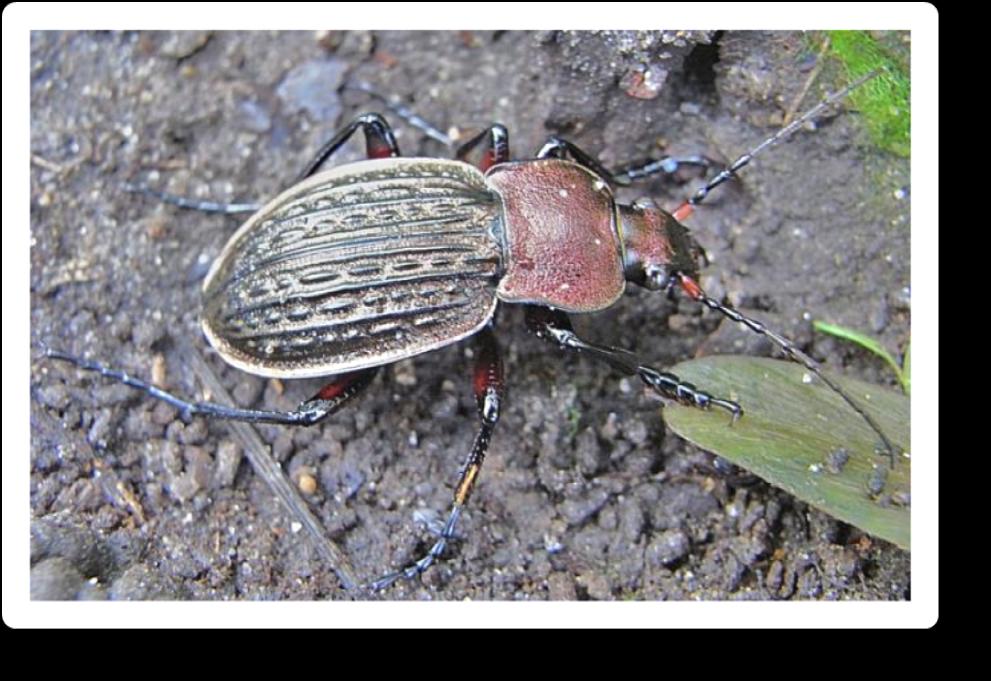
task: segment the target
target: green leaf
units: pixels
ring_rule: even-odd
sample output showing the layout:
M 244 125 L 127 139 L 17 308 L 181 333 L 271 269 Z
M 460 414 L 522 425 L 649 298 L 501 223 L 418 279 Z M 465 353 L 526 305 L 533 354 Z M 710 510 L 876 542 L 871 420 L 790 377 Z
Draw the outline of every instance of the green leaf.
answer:
M 911 86 L 907 58 L 906 45 L 895 31 L 876 36 L 866 31 L 829 31 L 831 52 L 844 66 L 851 79 L 875 70 L 880 71 L 880 75 L 851 94 L 851 100 L 864 116 L 874 142 L 886 150 L 908 158 L 910 152 L 911 108 L 910 104 Z
M 902 378 L 901 382 L 906 394 L 910 396 L 911 382 L 910 344 L 910 343 L 906 345 L 903 359 L 902 374 Z
M 798 364 L 770 359 L 735 356 L 713 356 L 677 364 L 671 371 L 713 395 L 737 401 L 745 412 L 735 424 L 722 409 L 706 411 L 673 403 L 665 407 L 665 421 L 677 434 L 705 449 L 715 453 L 831 515 L 901 547 L 910 550 L 910 460 L 909 399 L 902 394 L 854 379 L 832 377 L 872 416 L 897 448 L 895 465 L 890 471 L 887 456 L 874 452 L 880 438 L 845 401 Z M 848 453 L 848 459 L 841 466 L 842 450 Z
M 817 320 L 813 320 L 813 325 L 816 330 L 857 344 L 882 358 L 892 369 L 895 373 L 906 394 L 910 394 L 910 379 L 906 376 L 896 360 L 880 342 L 872 337 L 848 328 Z

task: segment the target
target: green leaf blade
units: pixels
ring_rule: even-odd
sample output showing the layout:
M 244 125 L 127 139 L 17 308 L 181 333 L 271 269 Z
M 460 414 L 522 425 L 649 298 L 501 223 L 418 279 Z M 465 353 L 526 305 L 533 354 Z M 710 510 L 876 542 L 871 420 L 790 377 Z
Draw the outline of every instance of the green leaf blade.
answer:
M 888 350 L 875 338 L 848 328 L 818 320 L 814 320 L 813 325 L 816 330 L 857 344 L 880 357 L 890 366 L 908 395 L 909 389 L 902 368 Z
M 705 411 L 680 405 L 665 406 L 665 421 L 678 434 L 697 445 L 719 455 L 831 515 L 909 550 L 910 546 L 910 459 L 906 454 L 897 456 L 894 468 L 888 471 L 887 458 L 874 452 L 879 437 L 846 402 L 798 364 L 754 357 L 716 356 L 681 363 L 672 369 L 677 375 L 712 394 L 740 402 L 745 414 L 734 424 L 722 410 Z M 879 424 L 889 438 L 907 454 L 909 449 L 909 399 L 902 394 L 853 379 L 833 377 Z M 850 454 L 844 465 L 838 466 L 839 449 Z M 878 477 L 886 473 L 885 485 L 877 492 Z
M 910 395 L 911 389 L 911 366 L 910 343 L 906 345 L 903 358 L 902 377 L 902 384 L 905 391 L 906 395 Z

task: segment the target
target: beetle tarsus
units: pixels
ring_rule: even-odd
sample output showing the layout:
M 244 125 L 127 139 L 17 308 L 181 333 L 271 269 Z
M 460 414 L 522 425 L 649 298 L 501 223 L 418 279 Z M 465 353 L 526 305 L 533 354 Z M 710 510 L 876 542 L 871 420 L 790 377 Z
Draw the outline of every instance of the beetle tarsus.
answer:
M 527 306 L 526 318 L 528 329 L 538 337 L 564 349 L 586 353 L 609 364 L 625 375 L 637 375 L 645 384 L 662 397 L 702 409 L 708 409 L 714 405 L 731 412 L 734 422 L 742 416 L 743 411 L 739 404 L 722 398 L 717 398 L 672 374 L 641 364 L 635 354 L 625 350 L 592 343 L 581 338 L 574 332 L 569 318 L 564 312 L 537 306 Z
M 451 137 L 404 105 L 397 100 L 386 96 L 378 92 L 369 83 L 359 81 L 345 84 L 340 90 L 344 91 L 349 90 L 362 92 L 381 102 L 384 106 L 408 124 L 420 130 L 433 139 L 449 147 L 453 147 L 455 142 Z
M 707 392 L 697 389 L 693 384 L 683 381 L 675 375 L 668 372 L 661 372 L 646 366 L 640 366 L 637 372 L 641 379 L 660 396 L 675 400 L 685 405 L 707 410 L 713 406 L 717 406 L 729 412 L 732 417 L 731 424 L 736 422 L 743 414 L 742 406 L 733 401 L 714 397 Z
M 691 208 L 703 202 L 712 190 L 735 176 L 737 172 L 750 163 L 758 154 L 794 133 L 831 105 L 843 99 L 853 90 L 878 75 L 879 71 L 875 70 L 864 75 L 835 93 L 824 98 L 816 105 L 740 156 L 695 192 L 687 202 L 674 213 L 675 217 L 680 220 L 684 219 L 679 213 L 687 217 L 691 212 Z
M 619 169 L 611 172 L 612 180 L 617 184 L 625 186 L 660 174 L 676 177 L 683 168 L 688 167 L 702 169 L 703 173 L 714 166 L 715 162 L 702 155 L 691 155 L 682 157 L 668 156 L 663 156 L 657 159 L 651 158 L 639 162 L 625 165 Z
M 301 404 L 296 411 L 286 412 L 237 408 L 211 402 L 195 402 L 181 398 L 146 381 L 134 377 L 123 371 L 110 368 L 100 363 L 56 350 L 46 349 L 45 353 L 48 358 L 68 362 L 83 370 L 97 373 L 104 377 L 134 388 L 177 409 L 185 421 L 196 415 L 201 415 L 244 422 L 307 426 L 316 424 L 335 412 L 361 392 L 367 386 L 378 371 L 377 367 L 340 375 L 313 398 Z
M 439 537 L 427 554 L 412 564 L 400 570 L 390 573 L 368 583 L 364 587 L 371 591 L 380 591 L 386 589 L 400 579 L 411 580 L 422 574 L 438 560 L 445 550 L 449 541 L 455 537 L 455 528 L 463 507 L 455 505 Z
M 187 198 L 158 190 L 142 183 L 123 183 L 122 190 L 132 193 L 138 193 L 158 200 L 167 204 L 186 209 L 208 213 L 229 215 L 256 212 L 261 208 L 261 204 L 255 203 L 224 203 Z

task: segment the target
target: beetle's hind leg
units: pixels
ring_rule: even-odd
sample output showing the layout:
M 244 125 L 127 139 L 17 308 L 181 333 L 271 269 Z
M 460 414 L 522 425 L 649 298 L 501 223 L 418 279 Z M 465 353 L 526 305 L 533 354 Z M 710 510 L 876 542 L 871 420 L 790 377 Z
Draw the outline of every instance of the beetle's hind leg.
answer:
M 142 183 L 125 183 L 122 188 L 127 192 L 138 193 L 154 198 L 164 203 L 186 209 L 213 214 L 226 214 L 230 215 L 256 212 L 260 209 L 262 204 L 249 202 L 233 203 L 224 203 L 188 198 L 160 191 Z
M 473 379 L 473 385 L 480 421 L 480 427 L 470 451 L 461 469 L 460 478 L 455 491 L 451 511 L 438 539 L 424 557 L 401 570 L 384 576 L 366 585 L 369 589 L 376 591 L 386 588 L 401 578 L 412 579 L 427 570 L 441 555 L 449 542 L 455 535 L 455 526 L 471 494 L 485 457 L 493 430 L 499 418 L 501 404 L 504 394 L 504 380 L 503 367 L 497 344 L 491 329 L 487 328 L 476 336 L 476 361 Z
M 236 408 L 212 402 L 193 402 L 179 397 L 150 383 L 99 363 L 66 353 L 48 349 L 46 353 L 47 358 L 68 362 L 83 370 L 98 373 L 102 376 L 132 387 L 179 410 L 184 417 L 201 415 L 223 419 L 256 423 L 269 423 L 287 425 L 314 425 L 335 412 L 361 392 L 370 383 L 379 368 L 366 369 L 339 375 L 312 398 L 302 403 L 295 411 L 285 412 Z
M 413 127 L 422 131 L 429 137 L 449 147 L 454 147 L 454 141 L 450 136 L 406 106 L 399 102 L 397 98 L 390 98 L 376 91 L 369 83 L 359 82 L 348 83 L 341 87 L 342 91 L 352 90 L 362 92 L 381 102 L 388 110 Z
M 400 156 L 400 151 L 391 127 L 381 115 L 376 113 L 366 113 L 355 118 L 325 143 L 289 186 L 296 184 L 316 173 L 324 163 L 360 129 L 364 132 L 366 140 L 366 151 L 368 158 L 384 158 Z M 230 214 L 255 213 L 263 206 L 257 203 L 236 203 L 226 204 L 183 197 L 159 191 L 141 183 L 129 183 L 124 185 L 125 191 L 140 193 L 178 207 L 210 213 Z
M 378 113 L 366 113 L 358 116 L 340 130 L 326 143 L 322 147 L 300 173 L 290 186 L 294 185 L 315 174 L 324 163 L 360 129 L 365 135 L 367 158 L 372 159 L 395 157 L 400 156 L 400 151 L 392 129 L 386 120 Z
M 634 354 L 624 350 L 596 344 L 581 339 L 574 331 L 567 315 L 561 311 L 534 305 L 526 307 L 526 320 L 528 329 L 540 338 L 568 350 L 587 353 L 595 358 L 606 362 L 622 373 L 637 376 L 660 396 L 703 409 L 707 409 L 716 406 L 730 412 L 734 421 L 742 415 L 742 409 L 739 404 L 730 400 L 715 397 L 670 373 L 642 364 Z

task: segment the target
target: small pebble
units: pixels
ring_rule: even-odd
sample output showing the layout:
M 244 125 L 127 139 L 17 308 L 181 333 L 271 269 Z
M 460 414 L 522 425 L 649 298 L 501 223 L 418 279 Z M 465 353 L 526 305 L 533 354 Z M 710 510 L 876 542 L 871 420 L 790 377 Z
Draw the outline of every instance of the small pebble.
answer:
M 300 492 L 306 495 L 313 495 L 317 490 L 317 482 L 315 477 L 309 473 L 301 473 L 297 482 Z

